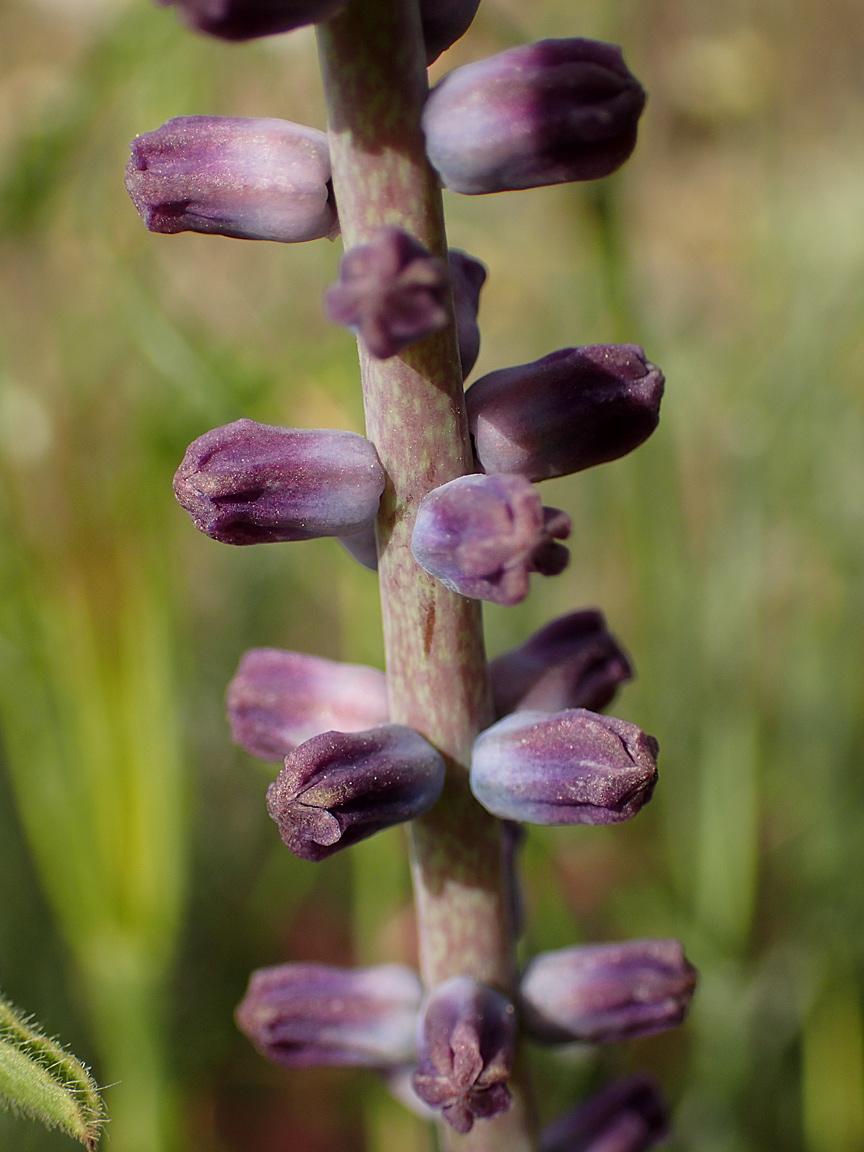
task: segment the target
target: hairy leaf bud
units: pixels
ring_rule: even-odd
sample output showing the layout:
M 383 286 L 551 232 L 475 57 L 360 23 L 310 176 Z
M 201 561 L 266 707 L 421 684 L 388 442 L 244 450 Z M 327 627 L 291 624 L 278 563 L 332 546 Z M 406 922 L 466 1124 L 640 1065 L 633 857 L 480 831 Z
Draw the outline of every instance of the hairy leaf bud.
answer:
M 386 478 L 373 444 L 362 436 L 348 431 L 291 429 L 261 424 L 247 418 L 205 433 L 191 444 L 174 478 L 174 493 L 199 530 L 220 542 L 238 545 L 303 540 L 326 536 L 345 536 L 374 522 Z
M 157 130 L 137 136 L 130 145 L 132 155 L 126 169 L 126 188 L 149 231 L 171 234 L 190 231 L 247 239 L 286 242 L 306 241 L 338 235 L 338 222 L 330 182 L 331 173 L 328 140 L 324 132 L 276 119 L 254 119 L 195 116 L 172 119 Z
M 479 5 L 479 0 L 420 0 L 420 13 L 427 65 L 431 65 L 439 56 L 465 34 L 474 18 Z
M 345 6 L 346 0 L 156 0 L 164 6 L 176 5 L 183 22 L 200 32 L 229 41 L 241 41 L 290 31 L 296 28 L 324 21 L 335 15 Z
M 468 419 L 478 461 L 486 473 L 517 473 L 533 481 L 562 476 L 620 458 L 639 446 L 657 427 L 664 386 L 663 373 L 645 359 L 643 350 L 637 345 L 598 345 L 560 350 L 532 363 L 494 372 L 477 380 L 466 392 Z
M 546 1127 L 540 1135 L 540 1152 L 645 1152 L 667 1136 L 668 1122 L 666 1105 L 658 1086 L 652 1078 L 643 1074 L 635 1074 L 612 1082 L 577 1108 L 567 1113 Z
M 480 331 L 477 321 L 480 293 L 487 276 L 487 270 L 481 262 L 458 249 L 449 249 L 448 254 L 453 292 L 459 352 L 463 379 L 467 377 L 476 363 L 480 347 Z
M 412 538 L 412 550 L 418 563 L 447 587 L 464 596 L 511 606 L 522 601 L 528 593 L 530 572 L 537 571 L 544 575 L 558 575 L 570 559 L 566 548 L 555 541 L 569 537 L 572 522 L 563 511 L 542 507 L 538 493 L 523 477 L 506 475 L 488 476 L 469 475 L 458 478 L 430 492 L 420 503 Z
M 697 973 L 685 956 L 680 942 L 670 939 L 646 939 L 614 944 L 573 947 L 542 954 L 529 963 L 520 985 L 520 1001 L 526 1030 L 537 1039 L 550 1043 L 584 1042 L 605 1043 L 649 1035 L 680 1024 L 688 1007 L 696 984 Z
M 433 805 L 440 796 L 445 776 L 445 762 L 436 749 L 417 732 L 399 724 L 386 724 L 358 733 L 325 732 L 307 741 L 286 757 L 283 769 L 266 794 L 269 813 L 279 827 L 280 837 L 296 856 L 311 861 L 319 861 L 352 844 L 390 826 L 416 818 Z
M 617 823 L 632 818 L 651 797 L 657 778 L 656 760 L 657 742 L 632 723 L 580 709 L 570 709 L 552 714 L 523 711 L 512 714 L 481 733 L 473 747 L 470 778 L 471 790 L 482 805 L 499 818 L 550 825 Z
M 448 74 L 430 93 L 422 116 L 429 158 L 447 188 L 465 194 L 482 194 L 600 178 L 612 173 L 625 162 L 635 147 L 638 121 L 644 107 L 646 93 L 630 73 L 617 46 L 583 39 L 556 39 L 513 48 L 485 60 L 463 66 Z

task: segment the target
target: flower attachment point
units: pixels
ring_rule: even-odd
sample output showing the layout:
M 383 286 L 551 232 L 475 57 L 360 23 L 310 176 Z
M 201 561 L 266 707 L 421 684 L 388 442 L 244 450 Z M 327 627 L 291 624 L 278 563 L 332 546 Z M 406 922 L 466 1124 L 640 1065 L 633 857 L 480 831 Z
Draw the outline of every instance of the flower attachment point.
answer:
M 422 119 L 429 158 L 447 188 L 463 194 L 482 194 L 600 178 L 612 173 L 626 161 L 635 147 L 638 121 L 644 108 L 645 92 L 627 68 L 618 46 L 584 39 L 556 39 L 518 47 L 452 71 L 430 92 Z
M 297 242 L 338 235 L 338 223 L 330 183 L 331 172 L 327 134 L 282 120 L 192 116 L 172 119 L 158 129 L 134 138 L 126 171 L 126 189 L 149 231 L 171 234 L 188 231 L 255 240 Z
M 458 1133 L 469 1133 L 476 1118 L 488 1119 L 508 1110 L 512 1102 L 506 1083 L 510 1076 L 516 1040 L 516 1014 L 512 1003 L 501 993 L 466 977 L 456 977 L 434 988 L 426 1003 L 422 1022 L 419 1064 L 413 1078 L 414 1091 L 427 1104 L 442 1111 L 444 1118 Z
M 325 732 L 305 742 L 286 758 L 283 769 L 266 794 L 269 813 L 279 827 L 280 837 L 295 855 L 308 861 L 319 861 L 348 846 L 390 826 L 416 818 L 437 802 L 442 790 L 446 771 L 444 760 L 434 747 L 414 730 L 398 724 L 386 724 L 358 733 Z
M 422 991 L 418 976 L 408 969 L 394 964 L 355 970 L 315 964 L 287 964 L 253 972 L 246 995 L 236 1011 L 236 1024 L 262 1054 L 275 1063 L 294 1068 L 340 1065 L 387 1067 L 408 1063 L 416 1059 L 416 1034 Z
M 245 418 L 202 435 L 190 446 L 174 478 L 174 493 L 199 530 L 220 542 L 238 545 L 304 540 L 327 536 L 345 536 L 373 523 L 386 479 L 373 444 L 356 433 L 332 430 L 301 430 L 265 425 Z
M 175 5 L 185 23 L 196 30 L 218 38 L 230 41 L 241 41 L 290 31 L 296 28 L 324 21 L 337 14 L 345 5 L 346 0 L 156 0 L 165 6 Z
M 469 424 L 480 466 L 488 473 L 517 473 L 535 482 L 576 472 L 623 457 L 644 442 L 657 426 L 665 380 L 659 369 L 647 361 L 639 345 L 598 345 L 560 350 L 532 363 L 494 372 L 477 380 L 465 393 Z
M 445 263 L 433 256 L 412 236 L 397 227 L 380 227 L 369 243 L 350 249 L 341 261 L 339 281 L 325 293 L 325 309 L 332 320 L 349 328 L 361 339 L 371 355 L 378 359 L 387 359 L 445 326 L 449 319 L 449 279 Z
M 616 944 L 575 947 L 542 954 L 529 963 L 519 987 L 525 1029 L 535 1038 L 550 1043 L 584 1042 L 606 1043 L 650 1035 L 680 1024 L 688 1008 L 698 975 L 686 958 L 681 943 L 671 939 L 645 939 Z
M 299 653 L 270 648 L 248 650 L 243 657 L 226 693 L 227 712 L 233 741 L 251 755 L 263 760 L 282 760 L 302 743 L 319 734 L 334 729 L 343 732 L 361 731 L 389 720 L 386 679 L 385 674 L 374 668 L 337 662 Z
M 430 492 L 420 503 L 412 539 L 412 551 L 418 563 L 450 589 L 466 597 L 512 606 L 522 601 L 528 593 L 530 572 L 557 576 L 569 562 L 569 551 L 557 541 L 570 535 L 571 521 L 564 512 L 542 506 L 537 491 L 523 477 L 508 475 L 485 476 L 471 475 L 460 477 Z
M 570 709 L 552 714 L 522 711 L 512 714 L 481 733 L 473 747 L 470 777 L 471 790 L 480 803 L 499 818 L 549 825 L 587 824 L 602 825 L 621 822 L 634 816 L 651 797 L 657 778 L 657 742 L 632 723 L 580 709 Z
M 540 1137 L 540 1152 L 645 1152 L 667 1136 L 668 1122 L 666 1105 L 658 1086 L 652 1078 L 643 1074 L 636 1074 L 612 1082 L 577 1108 L 565 1114 L 544 1129 Z

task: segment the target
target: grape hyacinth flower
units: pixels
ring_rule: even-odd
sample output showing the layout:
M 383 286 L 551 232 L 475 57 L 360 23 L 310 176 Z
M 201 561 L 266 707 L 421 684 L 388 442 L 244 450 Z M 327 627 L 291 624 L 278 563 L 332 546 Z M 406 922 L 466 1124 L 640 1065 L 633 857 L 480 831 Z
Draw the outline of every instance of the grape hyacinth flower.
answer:
M 553 714 L 519 711 L 483 731 L 474 744 L 470 775 L 471 790 L 483 806 L 499 818 L 549 825 L 583 824 L 602 825 L 629 820 L 649 801 L 657 779 L 657 742 L 632 723 L 580 709 L 570 709 Z
M 338 222 L 330 183 L 331 171 L 327 134 L 279 119 L 253 119 L 192 116 L 172 119 L 154 131 L 137 136 L 131 143 L 131 157 L 126 168 L 126 187 L 135 206 L 150 231 L 171 234 L 190 231 L 247 239 L 293 243 L 338 235 Z
M 612 173 L 626 161 L 635 147 L 638 121 L 645 104 L 645 91 L 627 68 L 618 46 L 584 39 L 552 39 L 508 50 L 488 59 L 466 65 L 448 74 L 430 93 L 423 116 L 428 155 L 446 187 L 459 193 L 475 195 L 601 178 Z
M 197 31 L 228 41 L 243 41 L 285 32 L 330 18 L 345 6 L 346 0 L 156 0 L 164 6 L 176 6 L 183 22 Z
M 542 507 L 538 492 L 522 477 L 468 475 L 452 481 L 428 493 L 419 507 L 412 539 L 412 551 L 418 563 L 450 589 L 466 597 L 512 606 L 522 601 L 528 593 L 530 572 L 557 576 L 569 562 L 568 550 L 556 541 L 570 536 L 571 519 L 560 510 Z
M 639 345 L 598 345 L 559 350 L 535 362 L 491 373 L 474 382 L 466 393 L 468 417 L 477 458 L 485 473 L 516 473 L 534 481 L 563 476 L 620 458 L 644 442 L 657 427 L 664 386 L 663 373 L 647 360 Z
M 431 65 L 439 56 L 465 34 L 474 18 L 479 5 L 479 0 L 420 0 L 420 13 L 427 65 Z
M 512 1003 L 500 992 L 466 977 L 456 977 L 435 987 L 430 994 L 423 1013 L 419 1064 L 413 1078 L 414 1091 L 427 1104 L 442 1111 L 444 1118 L 456 1131 L 464 1134 L 471 1130 L 476 1118 L 488 1119 L 509 1109 L 512 1102 L 506 1083 L 510 1076 L 516 1040 L 516 1015 Z
M 345 536 L 373 523 L 386 480 L 374 446 L 362 436 L 346 431 L 289 429 L 242 419 L 204 434 L 191 444 L 174 478 L 174 493 L 199 530 L 216 540 L 235 545 L 305 540 L 325 536 Z
M 416 1032 L 422 993 L 421 982 L 415 973 L 395 963 L 355 970 L 301 962 L 253 971 L 246 995 L 236 1011 L 237 1026 L 269 1060 L 290 1068 L 341 1065 L 384 1067 L 406 1064 L 416 1059 Z
M 520 1004 L 525 1028 L 533 1037 L 549 1043 L 585 1042 L 606 1043 L 651 1035 L 680 1023 L 690 1003 L 696 981 L 696 971 L 685 957 L 681 943 L 671 939 L 646 939 L 615 944 L 579 946 L 542 954 L 531 960 L 520 983 Z
M 276 780 L 267 791 L 268 811 L 278 826 L 281 838 L 294 854 L 308 861 L 318 861 L 387 827 L 413 819 L 429 809 L 440 797 L 445 777 L 445 762 L 437 750 L 416 731 L 399 724 L 383 724 L 367 731 L 353 733 L 325 732 L 307 741 L 288 756 Z
M 603 614 L 596 610 L 581 610 L 553 620 L 528 639 L 521 647 L 503 654 L 490 662 L 489 672 L 496 714 L 498 718 L 518 710 L 554 712 L 572 708 L 582 708 L 597 712 L 606 707 L 613 699 L 620 685 L 632 679 L 633 671 L 627 655 L 607 629 Z
M 666 1137 L 668 1130 L 667 1110 L 658 1086 L 652 1078 L 643 1074 L 635 1074 L 612 1082 L 577 1108 L 567 1113 L 546 1127 L 540 1135 L 540 1152 L 645 1152 Z
M 350 249 L 341 261 L 339 281 L 325 293 L 325 309 L 332 320 L 347 327 L 360 337 L 372 356 L 384 360 L 445 326 L 450 318 L 448 303 L 449 281 L 446 265 L 404 230 L 389 226 L 378 229 L 370 242 Z
M 227 713 L 233 741 L 254 757 L 264 760 L 282 760 L 302 743 L 325 731 L 358 732 L 384 723 L 389 719 L 386 678 L 379 670 L 359 665 L 342 663 L 299 653 L 270 648 L 258 648 L 245 653 L 226 693 Z
M 487 270 L 482 263 L 461 250 L 449 249 L 448 254 L 453 293 L 459 352 L 463 380 L 467 377 L 476 363 L 480 347 L 480 331 L 477 321 L 480 293 L 487 277 Z

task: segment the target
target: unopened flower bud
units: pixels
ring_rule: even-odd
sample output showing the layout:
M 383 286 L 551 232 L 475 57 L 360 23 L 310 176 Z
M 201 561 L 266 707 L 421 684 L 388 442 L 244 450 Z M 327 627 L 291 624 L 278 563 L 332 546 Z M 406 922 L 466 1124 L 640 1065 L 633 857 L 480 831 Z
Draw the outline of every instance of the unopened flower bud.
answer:
M 668 1120 L 665 1102 L 658 1086 L 652 1078 L 643 1074 L 635 1074 L 612 1082 L 577 1108 L 567 1113 L 546 1127 L 540 1135 L 540 1152 L 646 1152 L 668 1134 Z
M 346 0 L 156 0 L 165 6 L 176 5 L 182 20 L 189 26 L 201 32 L 230 41 L 241 41 L 285 32 L 329 19 L 344 7 Z
M 428 155 L 446 187 L 464 194 L 481 194 L 601 178 L 617 170 L 635 148 L 638 121 L 645 103 L 645 92 L 626 66 L 618 46 L 582 39 L 557 39 L 518 47 L 450 72 L 430 93 L 423 116 Z
M 378 561 L 377 548 L 374 524 L 370 524 L 356 532 L 346 536 L 339 537 L 339 541 L 348 552 L 362 565 L 369 570 L 375 572 L 378 568 Z
M 448 253 L 454 301 L 459 352 L 463 379 L 468 376 L 476 362 L 480 347 L 480 331 L 477 321 L 480 293 L 487 276 L 487 270 L 481 262 L 458 249 L 450 249 Z
M 504 875 L 509 908 L 510 921 L 515 939 L 521 938 L 525 925 L 525 911 L 519 872 L 518 857 L 526 836 L 524 824 L 509 820 L 502 820 L 500 824 Z
M 416 1058 L 416 1028 L 422 993 L 418 976 L 405 967 L 391 964 L 355 970 L 303 963 L 261 969 L 252 974 L 246 996 L 236 1010 L 236 1024 L 262 1054 L 275 1063 L 291 1067 L 342 1065 L 386 1067 L 410 1062 Z
M 332 321 L 345 325 L 361 338 L 371 355 L 378 359 L 388 359 L 406 347 L 444 327 L 449 319 L 447 269 L 444 262 L 433 256 L 413 237 L 400 228 L 380 227 L 370 243 L 351 248 L 341 260 L 339 281 L 325 293 L 325 308 Z
M 297 747 L 312 737 L 333 729 L 343 732 L 361 731 L 389 720 L 386 676 L 376 669 L 273 648 L 259 648 L 246 652 L 226 692 L 227 711 L 233 741 L 251 755 L 263 760 L 282 760 Z
M 414 730 L 398 724 L 384 724 L 360 733 L 325 732 L 307 741 L 286 757 L 284 767 L 266 794 L 269 813 L 279 827 L 280 837 L 296 856 L 311 861 L 319 861 L 352 844 L 390 826 L 416 818 L 436 802 L 442 790 L 446 771 L 444 760 L 434 747 Z
M 537 571 L 544 575 L 556 575 L 565 568 L 570 556 L 566 548 L 555 541 L 569 537 L 571 526 L 570 518 L 560 510 L 542 507 L 537 491 L 523 477 L 506 475 L 488 476 L 462 476 L 430 492 L 420 503 L 412 539 L 412 550 L 418 564 L 452 590 L 466 597 L 508 605 L 520 603 L 528 593 L 530 572 Z
M 488 1119 L 509 1109 L 512 1102 L 506 1083 L 510 1075 L 516 1039 L 516 1015 L 512 1003 L 501 993 L 466 977 L 457 977 L 433 988 L 423 1014 L 419 1064 L 413 1079 L 414 1090 L 427 1104 L 442 1111 L 445 1119 L 459 1133 L 469 1133 L 476 1118 Z
M 474 18 L 479 4 L 479 0 L 420 0 L 420 13 L 427 65 L 431 65 L 440 55 L 465 34 Z
M 607 629 L 602 613 L 595 610 L 583 610 L 555 619 L 536 633 L 522 646 L 491 661 L 489 671 L 495 710 L 498 717 L 520 710 L 555 712 L 571 708 L 583 708 L 597 712 L 610 703 L 620 685 L 632 679 L 633 672 L 627 656 Z
M 600 345 L 560 350 L 532 363 L 494 372 L 477 380 L 466 392 L 468 419 L 478 461 L 486 473 L 516 473 L 535 481 L 566 475 L 622 457 L 644 442 L 657 426 L 664 385 L 663 373 L 645 359 L 643 350 L 635 345 L 608 346 Z
M 204 434 L 191 444 L 174 478 L 174 493 L 199 530 L 220 542 L 238 545 L 301 540 L 327 536 L 342 536 L 355 532 L 374 521 L 385 482 L 384 472 L 372 443 L 356 433 L 333 430 L 305 430 L 277 427 L 242 419 Z
M 327 134 L 279 119 L 253 119 L 194 116 L 172 119 L 157 130 L 137 136 L 130 145 L 132 155 L 126 169 L 126 188 L 149 231 L 172 234 L 187 231 L 217 234 L 244 239 L 296 242 L 336 236 L 339 227 L 330 182 L 331 172 Z
M 646 939 L 616 944 L 575 947 L 542 954 L 529 963 L 519 987 L 525 1028 L 536 1038 L 549 1043 L 583 1042 L 605 1043 L 646 1036 L 680 1024 L 692 998 L 697 976 L 678 941 L 669 939 Z
M 474 743 L 470 776 L 471 790 L 483 806 L 499 818 L 551 825 L 616 823 L 632 818 L 651 797 L 657 778 L 657 742 L 632 723 L 580 709 L 571 709 L 552 714 L 522 711 L 510 715 L 484 731 Z

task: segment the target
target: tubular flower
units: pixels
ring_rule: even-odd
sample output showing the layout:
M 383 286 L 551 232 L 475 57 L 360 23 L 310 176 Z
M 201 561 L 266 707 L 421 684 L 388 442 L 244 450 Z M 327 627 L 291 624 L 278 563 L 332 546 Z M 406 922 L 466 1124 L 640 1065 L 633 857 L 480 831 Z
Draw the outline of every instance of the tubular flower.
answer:
M 650 1076 L 636 1074 L 612 1082 L 577 1108 L 567 1113 L 544 1129 L 540 1137 L 541 1152 L 645 1152 L 667 1136 L 668 1120 L 666 1106 L 658 1086 Z
M 229 41 L 241 41 L 290 31 L 299 27 L 321 22 L 335 15 L 345 6 L 346 0 L 156 0 L 166 6 L 175 5 L 184 23 L 200 32 Z
M 480 293 L 487 277 L 487 270 L 481 262 L 458 249 L 450 249 L 448 253 L 453 292 L 459 351 L 463 380 L 468 376 L 476 362 L 480 347 L 480 331 L 477 322 Z
M 465 34 L 474 18 L 479 5 L 479 0 L 420 0 L 420 13 L 427 65 L 431 65 L 440 55 Z

